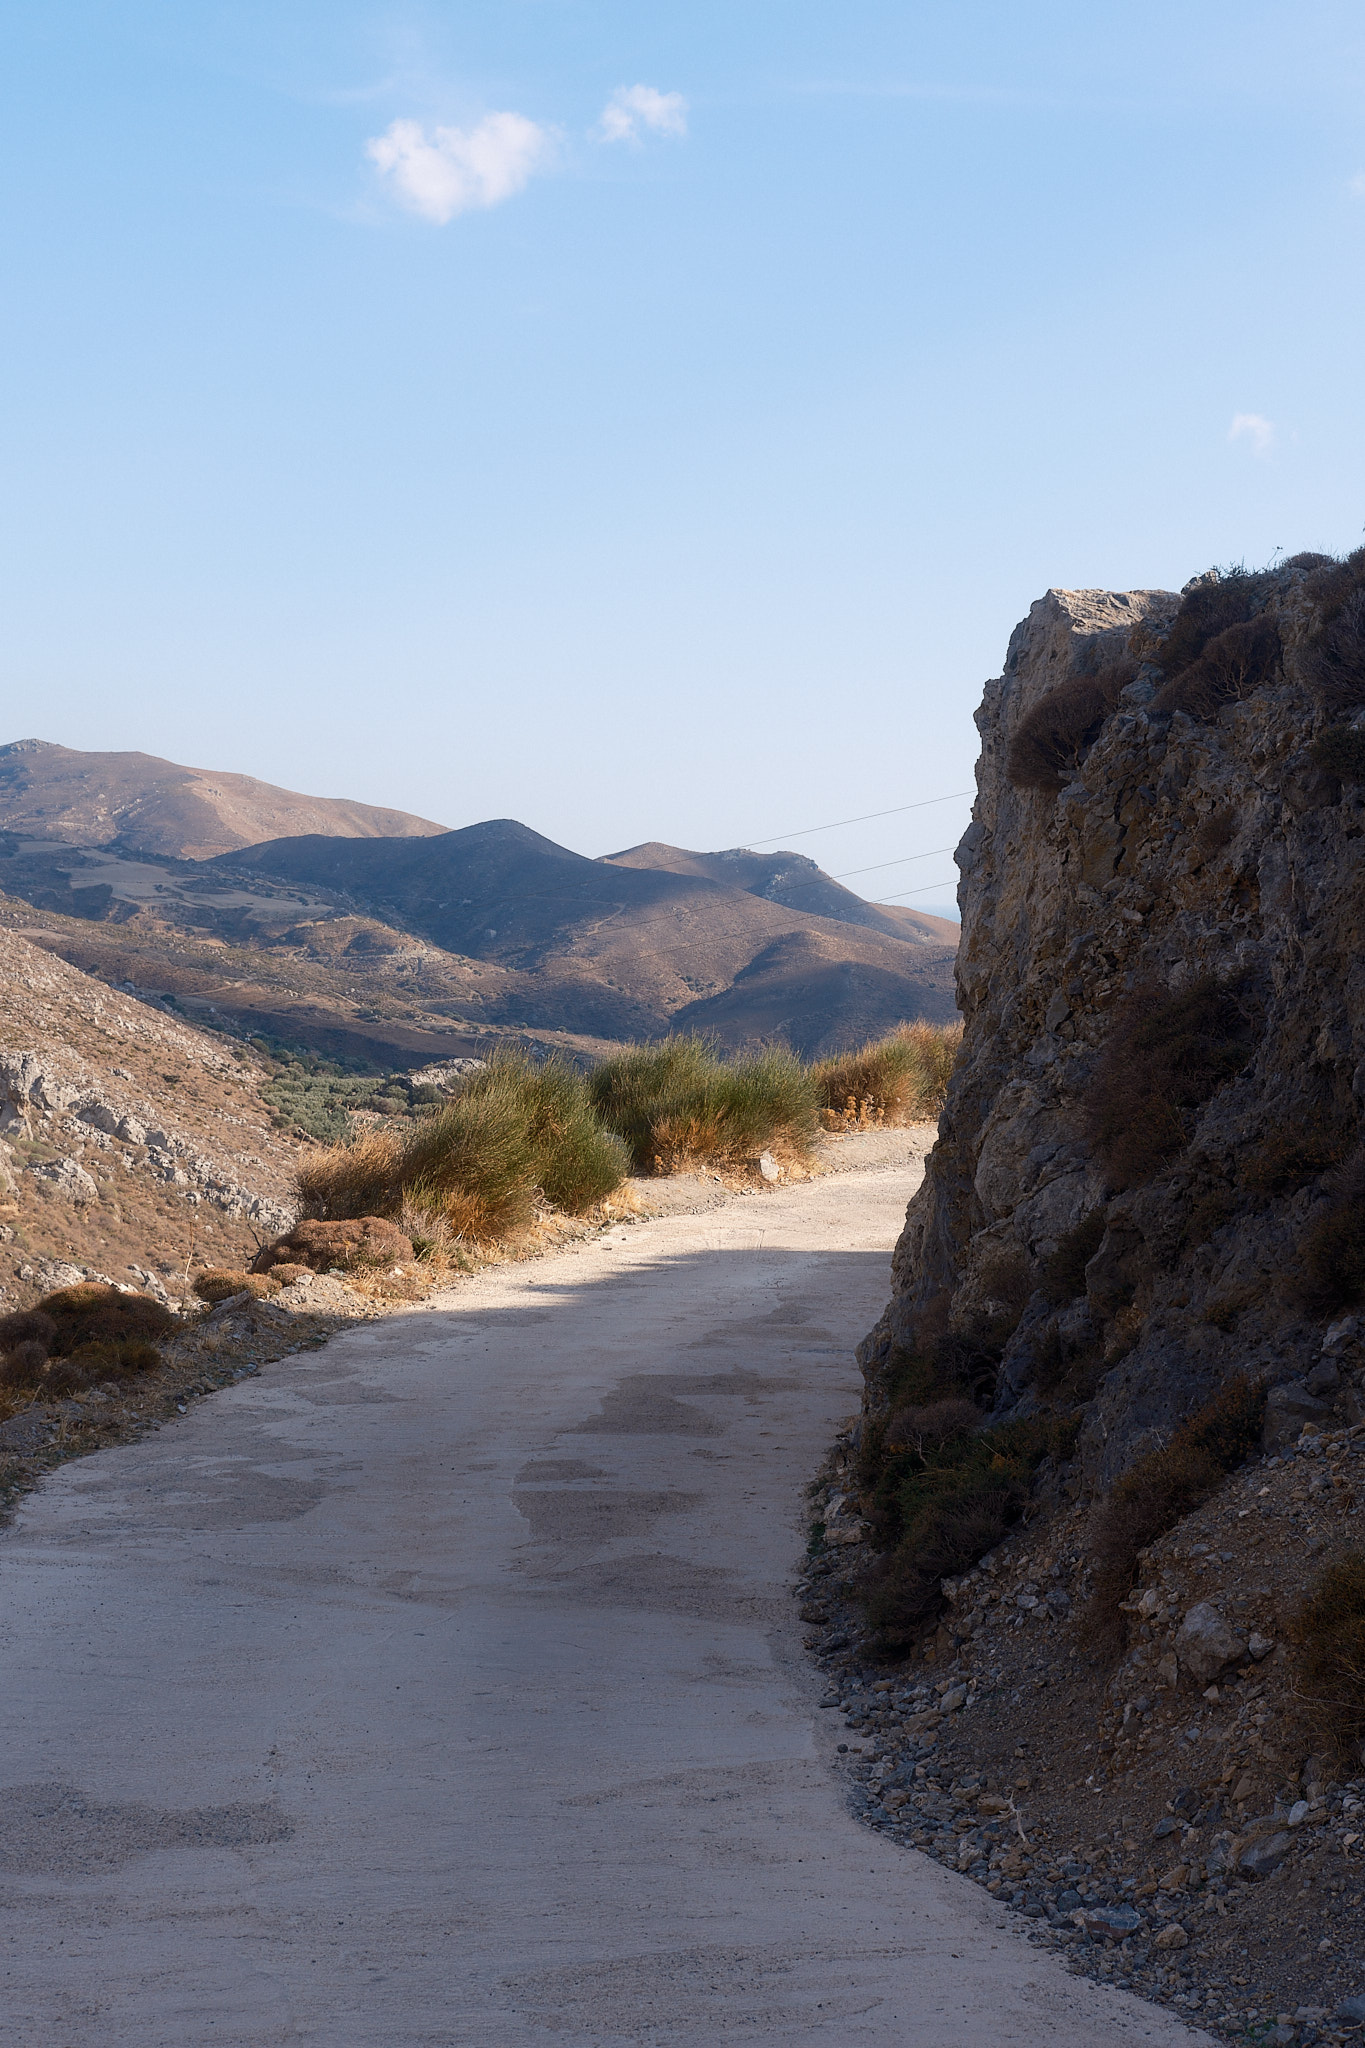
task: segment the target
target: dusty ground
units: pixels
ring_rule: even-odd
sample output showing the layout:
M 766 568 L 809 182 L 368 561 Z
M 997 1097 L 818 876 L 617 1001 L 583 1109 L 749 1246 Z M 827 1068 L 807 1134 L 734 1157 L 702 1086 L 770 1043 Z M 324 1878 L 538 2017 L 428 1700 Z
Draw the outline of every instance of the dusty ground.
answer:
M 1057 1958 L 1030 1949 L 1003 1908 L 969 1883 L 858 1825 L 830 1768 L 837 1732 L 817 1710 L 789 1590 L 804 1538 L 803 1482 L 858 1397 L 849 1341 L 876 1313 L 912 1175 L 904 1165 L 854 1171 L 699 1214 L 659 1218 L 469 1282 L 441 1303 L 355 1327 L 320 1349 L 279 1360 L 130 1445 L 66 1465 L 25 1501 L 0 1545 L 7 1695 L 0 1824 L 8 2025 L 23 2048 L 322 2041 L 330 2048 L 539 2042 L 932 2044 L 1194 2042 L 1171 2015 L 1067 1974 Z

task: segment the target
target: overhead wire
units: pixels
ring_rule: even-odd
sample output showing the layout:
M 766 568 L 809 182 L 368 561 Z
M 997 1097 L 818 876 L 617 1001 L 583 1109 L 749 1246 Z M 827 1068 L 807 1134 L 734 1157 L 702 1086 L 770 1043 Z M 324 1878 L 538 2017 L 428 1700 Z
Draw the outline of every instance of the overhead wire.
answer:
M 950 853 L 954 850 L 951 846 L 939 849 L 929 850 L 922 853 L 868 866 L 858 870 L 846 871 L 831 875 L 831 879 L 839 880 L 911 862 L 945 853 Z
M 927 807 L 973 795 L 972 791 L 961 791 L 874 813 L 822 825 L 744 841 L 745 846 L 752 850 L 784 840 L 806 836 L 848 825 L 866 822 Z

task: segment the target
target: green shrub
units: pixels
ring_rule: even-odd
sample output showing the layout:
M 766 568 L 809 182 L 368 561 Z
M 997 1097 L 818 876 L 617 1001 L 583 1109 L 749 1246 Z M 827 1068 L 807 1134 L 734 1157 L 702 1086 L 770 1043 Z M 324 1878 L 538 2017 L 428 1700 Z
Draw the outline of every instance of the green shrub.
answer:
M 1365 1555 L 1353 1550 L 1322 1571 L 1295 1618 L 1292 1634 L 1298 1653 L 1297 1691 L 1317 1723 L 1342 1752 L 1357 1744 L 1365 1734 Z
M 1073 675 L 1051 689 L 1024 715 L 1011 738 L 1006 759 L 1006 776 L 1015 786 L 1037 788 L 1054 794 L 1080 764 L 1118 704 L 1121 691 L 1137 675 L 1137 664 L 1125 657 L 1091 674 Z
M 1119 1013 L 1089 1083 L 1085 1105 L 1088 1134 L 1117 1187 L 1140 1185 L 1185 1146 L 1190 1132 L 1189 1113 L 1245 1067 L 1254 1050 L 1249 1013 L 1236 987 L 1206 976 L 1174 996 L 1151 986 L 1135 990 Z
M 1118 1480 L 1092 1522 L 1090 1545 L 1094 1566 L 1091 1597 L 1086 1617 L 1087 1634 L 1099 1649 L 1113 1654 L 1123 1645 L 1124 1627 L 1119 1605 L 1136 1581 L 1138 1555 L 1192 1511 L 1258 1445 L 1267 1392 L 1263 1381 L 1239 1377 L 1231 1380 L 1175 1430 L 1168 1444 L 1141 1456 Z
M 941 1580 L 969 1568 L 1005 1534 L 1028 1498 L 1032 1475 L 1051 1444 L 1049 1424 L 1034 1419 L 983 1432 L 973 1409 L 950 1401 L 903 1413 L 896 1425 L 900 1442 L 887 1444 L 885 1461 L 873 1499 L 872 1522 L 888 1554 L 870 1577 L 862 1597 L 867 1616 L 886 1648 L 906 1647 L 941 1608 Z
M 1353 726 L 1339 726 L 1323 732 L 1311 743 L 1308 752 L 1315 765 L 1344 781 L 1355 782 L 1365 780 L 1365 731 Z
M 602 1061 L 588 1078 L 588 1097 L 601 1123 L 623 1141 L 638 1173 L 677 1172 L 695 1164 L 737 1164 L 766 1150 L 795 1157 L 806 1157 L 818 1128 L 817 1093 L 810 1073 L 789 1053 L 773 1050 L 723 1065 L 699 1037 L 679 1035 L 654 1044 L 632 1045 Z
M 1195 661 L 1168 677 L 1150 707 L 1153 712 L 1182 711 L 1199 720 L 1213 719 L 1225 705 L 1244 699 L 1271 679 L 1281 659 L 1280 629 L 1273 619 L 1262 617 L 1228 628 L 1209 641 Z
M 352 1144 L 317 1154 L 302 1163 L 296 1179 L 305 1215 L 328 1221 L 413 1214 L 438 1219 L 455 1240 L 491 1244 L 516 1234 L 532 1221 L 538 1192 L 560 1209 L 580 1215 L 619 1185 L 629 1164 L 624 1146 L 595 1119 L 583 1077 L 555 1059 L 538 1066 L 518 1051 L 503 1051 L 467 1078 L 458 1095 L 402 1133 L 370 1132 Z
M 961 1043 L 961 1025 L 935 1026 L 921 1022 L 904 1026 L 887 1037 L 867 1043 L 855 1051 L 818 1062 L 810 1071 L 826 1128 L 852 1129 L 905 1124 L 938 1116 L 942 1108 L 953 1064 Z

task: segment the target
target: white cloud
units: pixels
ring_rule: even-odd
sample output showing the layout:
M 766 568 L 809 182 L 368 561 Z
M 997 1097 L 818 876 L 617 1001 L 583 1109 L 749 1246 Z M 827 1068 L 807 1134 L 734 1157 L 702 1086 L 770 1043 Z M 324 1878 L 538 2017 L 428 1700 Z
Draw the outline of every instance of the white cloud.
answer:
M 1276 429 L 1272 422 L 1260 415 L 1252 413 L 1239 413 L 1233 417 L 1228 434 L 1229 441 L 1247 440 L 1250 444 L 1254 454 L 1263 455 L 1269 451 L 1276 439 Z
M 679 139 L 687 134 L 687 102 L 680 93 L 663 93 L 645 84 L 618 88 L 609 99 L 600 119 L 598 133 L 603 141 L 640 143 L 644 130 Z
M 460 213 L 494 206 L 523 190 L 533 175 L 549 163 L 555 143 L 551 132 L 516 112 L 493 112 L 468 129 L 437 126 L 428 131 L 416 120 L 396 119 L 384 134 L 366 142 L 366 153 L 402 204 L 436 224 L 445 224 Z

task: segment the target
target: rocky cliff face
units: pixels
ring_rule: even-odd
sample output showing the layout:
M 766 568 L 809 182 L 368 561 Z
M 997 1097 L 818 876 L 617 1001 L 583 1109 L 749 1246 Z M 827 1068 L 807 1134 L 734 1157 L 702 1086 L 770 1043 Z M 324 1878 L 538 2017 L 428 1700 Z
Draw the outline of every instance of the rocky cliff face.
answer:
M 1351 1396 L 1355 1305 L 1365 1290 L 1365 1167 L 1359 1147 L 1365 1052 L 1365 563 L 1299 556 L 1275 573 L 1200 577 L 1183 592 L 1049 591 L 1014 633 L 1002 677 L 988 684 L 977 719 L 982 741 L 974 819 L 958 851 L 964 928 L 956 975 L 966 1037 L 934 1152 L 895 1257 L 895 1297 L 861 1352 L 873 1412 L 885 1408 L 906 1360 L 930 1352 L 997 1421 L 1050 1411 L 1077 1418 L 1074 1478 L 1097 1491 L 1233 1374 L 1264 1375 L 1275 1388 L 1268 1427 L 1289 1428 Z

